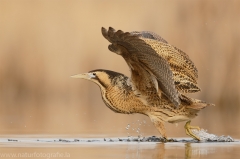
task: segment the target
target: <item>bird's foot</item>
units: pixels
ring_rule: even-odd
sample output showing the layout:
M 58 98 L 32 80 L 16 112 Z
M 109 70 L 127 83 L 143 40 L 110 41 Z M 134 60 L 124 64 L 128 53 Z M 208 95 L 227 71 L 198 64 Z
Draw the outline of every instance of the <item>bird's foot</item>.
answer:
M 194 134 L 191 130 L 192 129 L 198 129 L 196 130 L 200 131 L 200 128 L 197 126 L 192 126 L 190 125 L 191 121 L 190 121 L 186 122 L 186 123 L 184 127 L 187 135 L 193 138 L 194 139 L 198 140 L 199 142 L 200 140 L 200 138 Z
M 167 137 L 162 137 L 161 140 L 162 138 L 162 142 L 166 143 L 167 142 L 176 142 L 176 140 L 171 138 L 168 139 Z

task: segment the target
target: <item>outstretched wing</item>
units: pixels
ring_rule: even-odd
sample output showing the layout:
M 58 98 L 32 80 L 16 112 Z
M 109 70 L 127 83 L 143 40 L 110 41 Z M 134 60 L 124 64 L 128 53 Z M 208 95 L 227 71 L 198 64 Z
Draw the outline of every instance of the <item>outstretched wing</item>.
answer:
M 146 42 L 153 47 L 158 54 L 166 60 L 167 60 L 170 66 L 174 76 L 175 85 L 178 90 L 182 93 L 191 93 L 200 91 L 200 88 L 197 86 L 198 72 L 196 67 L 187 54 L 178 48 L 171 45 L 165 40 L 160 36 L 155 33 L 148 31 L 143 31 L 139 32 L 137 31 L 133 31 L 135 32 L 131 32 L 131 34 L 137 35 L 145 39 Z M 153 40 L 159 41 L 157 42 L 153 42 Z
M 168 42 L 160 36 L 158 34 L 148 31 L 134 31 L 129 33 L 132 33 L 130 34 L 141 36 L 139 37 L 150 39 L 158 40 L 159 41 L 167 44 Z
M 158 88 L 160 89 L 163 94 L 167 96 L 167 98 L 177 106 L 180 104 L 179 96 L 180 96 L 176 88 L 174 83 L 173 74 L 169 64 L 167 60 L 160 56 L 155 50 L 146 40 L 146 38 L 141 37 L 141 36 L 136 34 L 132 34 L 128 32 L 124 32 L 120 30 L 116 31 L 110 27 L 109 30 L 102 28 L 102 34 L 108 41 L 112 43 L 109 46 L 110 51 L 112 51 L 122 56 L 130 67 L 132 74 L 132 82 L 134 86 L 140 94 L 145 94 L 146 97 L 150 96 L 159 95 Z M 151 103 L 151 101 L 146 101 Z M 147 39 L 148 40 L 152 39 Z

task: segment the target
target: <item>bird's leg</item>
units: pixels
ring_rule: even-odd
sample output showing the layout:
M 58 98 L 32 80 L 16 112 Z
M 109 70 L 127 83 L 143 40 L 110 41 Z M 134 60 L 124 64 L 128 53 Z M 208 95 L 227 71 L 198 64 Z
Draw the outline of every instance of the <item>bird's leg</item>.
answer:
M 153 122 L 155 126 L 162 136 L 162 137 L 167 139 L 165 128 L 163 122 L 157 121 L 155 121 Z
M 171 142 L 175 140 L 172 139 L 168 139 L 166 133 L 164 123 L 162 119 L 158 118 L 158 116 L 150 114 L 148 114 L 148 115 L 153 123 L 154 123 L 154 125 L 157 129 L 161 135 L 163 139 L 163 142 Z
M 166 133 L 164 123 L 161 121 L 153 121 L 153 122 L 155 126 L 162 136 L 163 138 L 163 142 L 171 142 L 174 140 L 172 139 L 168 139 Z
M 198 129 L 196 130 L 200 131 L 200 128 L 197 126 L 192 126 L 190 125 L 191 121 L 189 121 L 191 120 L 187 121 L 184 127 L 187 135 L 193 138 L 194 139 L 198 140 L 199 142 L 200 140 L 200 138 L 193 133 L 192 133 L 191 129 Z

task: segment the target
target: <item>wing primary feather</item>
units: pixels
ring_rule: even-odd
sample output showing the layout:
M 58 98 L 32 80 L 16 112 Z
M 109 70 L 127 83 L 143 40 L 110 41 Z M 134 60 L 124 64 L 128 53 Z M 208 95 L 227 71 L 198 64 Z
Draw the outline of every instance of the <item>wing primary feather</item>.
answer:
M 102 27 L 102 34 L 112 45 L 109 46 L 110 51 L 116 52 L 117 51 L 122 51 L 121 56 L 123 56 L 130 68 L 132 70 L 136 69 L 136 65 L 140 66 L 145 70 L 152 74 L 153 77 L 143 77 L 149 80 L 149 78 L 155 78 L 157 79 L 158 86 L 162 93 L 177 107 L 180 103 L 181 94 L 177 91 L 184 92 L 195 92 L 200 90 L 197 86 L 197 69 L 194 64 L 189 58 L 187 54 L 181 50 L 171 45 L 164 39 L 160 36 L 152 32 L 147 31 L 137 32 L 138 31 L 130 32 L 124 32 L 120 30 L 116 31 L 111 27 L 110 26 L 108 30 Z M 152 79 L 154 83 L 152 87 L 156 88 L 156 82 Z
M 134 31 L 130 33 L 134 34 L 139 35 L 139 36 L 144 38 L 153 39 L 167 44 L 168 42 L 160 36 L 158 34 L 148 31 L 142 31 L 140 32 L 138 31 Z

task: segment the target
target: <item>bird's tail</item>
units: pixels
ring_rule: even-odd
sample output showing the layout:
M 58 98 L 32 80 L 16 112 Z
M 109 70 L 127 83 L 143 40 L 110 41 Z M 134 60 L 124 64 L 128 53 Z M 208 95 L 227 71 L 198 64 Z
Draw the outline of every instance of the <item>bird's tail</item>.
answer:
M 185 107 L 188 109 L 192 112 L 194 113 L 198 113 L 201 109 L 203 109 L 208 106 L 215 106 L 214 104 L 208 103 L 204 101 L 196 99 L 190 98 L 186 96 L 183 96 L 182 94 L 183 99 L 186 101 L 188 101 L 189 105 Z

